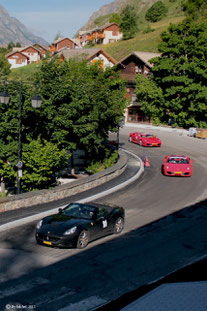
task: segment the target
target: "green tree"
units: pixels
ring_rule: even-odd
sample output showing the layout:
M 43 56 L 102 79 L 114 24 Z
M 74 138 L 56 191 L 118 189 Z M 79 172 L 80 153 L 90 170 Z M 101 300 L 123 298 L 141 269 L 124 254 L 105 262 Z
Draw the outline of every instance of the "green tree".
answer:
M 68 61 L 61 62 L 54 57 L 51 61 L 44 60 L 42 70 L 39 78 L 41 82 L 41 88 L 45 98 L 44 111 L 42 118 L 41 128 L 45 138 L 60 143 L 63 148 L 72 149 L 80 148 L 98 157 L 103 154 L 103 147 L 102 142 L 108 135 L 108 131 L 116 131 L 118 123 L 125 107 L 125 100 L 122 93 L 120 97 L 120 87 L 124 84 L 116 70 L 109 68 L 103 70 L 100 63 L 92 64 L 87 61 L 79 59 L 71 59 Z
M 9 185 L 14 187 L 15 185 L 15 180 L 16 176 L 15 169 L 8 161 L 6 162 L 4 162 L 1 158 L 0 161 L 0 170 L 1 188 L 1 193 L 5 193 L 5 183 L 8 183 Z
M 15 46 L 14 42 L 10 42 L 7 47 L 8 50 L 12 50 L 14 48 L 12 47 L 16 47 Z
M 133 38 L 138 30 L 137 16 L 135 10 L 133 6 L 127 5 L 122 11 L 120 15 L 120 20 L 121 18 L 119 25 L 120 28 L 123 33 L 123 39 L 126 40 Z
M 15 186 L 17 173 L 16 171 L 16 167 L 18 160 L 18 142 L 19 120 L 19 85 L 15 83 L 7 83 L 7 90 L 10 96 L 10 100 L 8 105 L 0 104 L 0 125 L 1 123 L 0 131 L 0 159 L 4 165 L 1 166 L 1 174 L 6 182 L 8 182 L 11 187 Z M 39 127 L 38 122 L 41 122 L 39 113 L 40 111 L 34 109 L 31 105 L 31 97 L 35 94 L 35 90 L 30 87 L 32 86 L 24 85 L 22 89 L 22 133 L 21 137 L 22 141 L 22 145 L 27 144 L 30 138 L 36 139 L 35 135 L 39 135 Z M 8 169 L 9 169 L 14 173 L 8 176 Z M 2 86 L 0 90 L 3 90 Z
M 7 76 L 8 76 L 10 72 L 10 68 L 11 66 L 4 54 L 5 53 L 0 53 L 0 78 L 3 79 Z
M 155 82 L 151 79 L 147 78 L 140 74 L 138 74 L 135 79 L 136 83 L 136 91 L 135 89 L 137 99 L 141 105 L 141 108 L 147 116 L 149 116 L 151 121 L 155 123 L 159 123 L 159 122 L 163 117 L 163 112 L 165 105 L 165 101 L 163 93 L 161 88 L 157 86 Z
M 160 21 L 166 14 L 167 13 L 167 9 L 166 7 L 162 1 L 158 1 L 152 5 L 148 10 L 146 13 L 145 18 L 147 21 L 154 22 Z
M 176 119 L 178 125 L 186 127 L 192 126 L 201 127 L 207 127 L 206 117 L 207 119 L 207 64 L 206 60 L 207 50 L 207 23 L 196 23 L 189 20 L 187 20 L 178 25 L 172 25 L 161 35 L 162 41 L 159 50 L 163 56 L 150 60 L 155 64 L 152 70 L 153 74 L 153 79 L 162 90 L 166 101 L 166 107 L 165 116 L 167 111 L 170 113 L 170 117 Z
M 67 165 L 69 156 L 64 149 L 60 150 L 57 144 L 52 143 L 45 140 L 40 139 L 40 137 L 36 140 L 31 141 L 28 145 L 24 145 L 24 149 L 23 151 L 22 158 L 24 165 L 23 170 L 22 187 L 24 191 L 30 191 L 50 188 L 56 185 L 56 173 L 62 168 Z
M 17 40 L 16 45 L 16 47 L 21 47 L 20 41 L 19 43 Z
M 182 5 L 183 9 L 185 13 L 193 18 L 196 18 L 200 16 L 205 15 L 207 14 L 207 4 L 206 0 L 186 0 Z
M 107 137 L 109 131 L 117 131 L 119 122 L 125 107 L 125 103 L 123 83 L 118 73 L 114 69 L 108 68 L 104 71 L 100 62 L 93 64 L 85 60 L 77 59 L 62 62 L 58 59 L 54 58 L 51 59 L 44 59 L 41 70 L 36 80 L 40 83 L 40 93 L 43 99 L 42 105 L 40 109 L 34 109 L 31 105 L 31 98 L 35 93 L 35 89 L 30 85 L 24 84 L 21 89 L 22 99 L 22 133 L 21 137 L 23 154 L 22 158 L 23 162 L 23 178 L 21 184 L 24 191 L 36 189 L 48 188 L 55 184 L 54 172 L 59 169 L 57 162 L 59 158 L 55 150 L 51 150 L 52 146 L 58 146 L 58 151 L 60 154 L 65 150 L 81 148 L 90 154 L 90 158 L 95 161 L 104 159 L 105 155 L 105 148 L 102 143 Z M 0 158 L 3 164 L 9 161 L 16 177 L 15 170 L 18 158 L 19 101 L 19 84 L 13 83 L 8 83 L 7 90 L 10 95 L 10 101 L 8 105 L 0 104 Z M 47 151 L 53 153 L 58 159 L 54 162 L 56 166 L 50 170 L 51 177 L 46 176 L 45 167 L 47 167 L 44 162 L 48 155 Z M 1 175 L 5 177 L 8 175 L 6 167 L 2 166 Z M 11 177 L 10 180 L 15 184 L 16 180 Z M 2 83 L 0 92 L 4 89 Z M 62 165 L 66 162 L 61 160 Z M 43 168 L 38 161 L 42 162 Z M 43 159 L 40 161 L 40 154 Z M 31 153 L 33 158 L 28 155 Z M 36 150 L 33 154 L 33 149 Z
M 119 14 L 117 13 L 112 13 L 109 20 L 110 23 L 114 23 L 113 22 L 118 24 L 119 25 L 121 19 Z

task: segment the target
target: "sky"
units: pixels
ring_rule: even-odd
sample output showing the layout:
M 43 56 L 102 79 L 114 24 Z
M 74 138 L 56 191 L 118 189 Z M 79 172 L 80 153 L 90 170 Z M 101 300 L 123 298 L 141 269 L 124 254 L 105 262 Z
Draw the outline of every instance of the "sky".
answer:
M 92 14 L 103 6 L 109 3 L 113 2 L 113 0 L 36 0 L 32 1 L 24 0 L 0 0 L 0 4 L 4 7 L 10 16 L 15 17 L 29 29 L 32 33 L 45 39 L 49 43 L 53 42 L 55 38 L 58 33 L 65 37 L 73 38 L 76 33 L 88 20 Z

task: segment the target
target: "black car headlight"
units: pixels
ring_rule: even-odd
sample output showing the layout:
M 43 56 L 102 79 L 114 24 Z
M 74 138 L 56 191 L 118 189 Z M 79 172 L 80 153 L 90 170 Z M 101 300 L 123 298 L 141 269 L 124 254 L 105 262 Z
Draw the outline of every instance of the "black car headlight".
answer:
M 43 220 L 41 220 L 37 223 L 36 228 L 37 229 L 38 229 L 42 226 Z
M 75 233 L 77 229 L 77 227 L 75 226 L 69 229 L 64 232 L 64 235 L 70 235 Z

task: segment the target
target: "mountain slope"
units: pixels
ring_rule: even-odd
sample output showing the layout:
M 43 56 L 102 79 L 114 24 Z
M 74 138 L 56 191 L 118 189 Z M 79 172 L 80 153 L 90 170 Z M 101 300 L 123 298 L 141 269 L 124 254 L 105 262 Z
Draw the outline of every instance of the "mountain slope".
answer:
M 6 10 L 4 9 L 2 5 L 0 5 L 0 44 L 7 44 L 11 42 L 15 42 L 14 43 L 18 42 L 23 45 L 27 45 L 37 43 L 44 45 L 45 45 L 49 44 L 43 38 L 36 36 L 29 31 L 22 23 L 15 18 L 10 16 Z
M 114 0 L 114 1 L 108 4 L 103 6 L 97 11 L 92 14 L 88 21 L 80 30 L 89 30 L 93 28 L 98 26 L 102 26 L 104 23 L 108 22 L 112 13 L 116 13 L 120 14 L 124 7 L 129 4 L 129 5 L 133 5 L 137 14 L 138 22 L 138 27 L 143 29 L 144 25 L 148 24 L 146 20 L 145 19 L 145 14 L 150 7 L 156 2 L 159 0 Z M 162 0 L 163 4 L 164 3 L 168 10 L 168 16 L 170 17 L 174 16 L 176 17 L 184 14 L 181 7 L 181 4 L 183 0 Z
M 136 35 L 133 39 L 127 40 L 121 40 L 117 42 L 106 45 L 98 45 L 98 47 L 103 49 L 117 60 L 119 61 L 126 56 L 132 52 L 135 51 L 157 52 L 158 45 L 161 41 L 160 35 L 164 31 L 169 27 L 170 23 L 174 24 L 178 24 L 186 17 L 182 9 L 182 0 L 162 0 L 168 10 L 167 15 L 161 21 L 152 23 L 146 21 L 145 16 L 147 11 L 157 0 L 115 0 L 115 1 L 106 5 L 101 7 L 98 11 L 94 12 L 86 24 L 81 29 L 89 30 L 97 26 L 102 26 L 97 22 L 104 23 L 108 22 L 110 17 L 112 13 L 120 13 L 127 4 L 133 5 L 137 14 L 138 30 Z

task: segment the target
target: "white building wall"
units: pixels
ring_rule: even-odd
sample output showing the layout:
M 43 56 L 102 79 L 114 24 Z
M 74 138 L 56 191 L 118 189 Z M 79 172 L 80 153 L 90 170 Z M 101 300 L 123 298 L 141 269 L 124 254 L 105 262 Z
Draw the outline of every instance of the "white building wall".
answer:
M 117 35 L 113 35 L 113 32 L 111 31 L 104 31 L 105 35 L 105 37 L 103 41 L 103 44 L 108 44 L 110 40 L 114 40 L 114 42 L 115 42 L 121 39 L 122 37 L 122 33 L 118 33 Z
M 29 53 L 26 52 L 24 52 L 22 53 L 29 57 L 30 61 L 31 62 L 35 62 L 40 60 L 40 55 L 37 53 L 27 52 Z
M 115 65 L 107 59 L 109 58 L 107 58 L 102 54 L 98 55 L 100 56 L 94 58 L 93 60 L 100 61 L 98 60 L 103 60 L 104 68 L 105 69 L 107 67 L 111 67 Z
M 11 65 L 11 69 L 16 68 L 17 68 L 27 65 L 27 60 L 23 61 L 21 62 L 23 63 L 17 64 L 16 61 L 18 59 L 8 59 L 8 61 Z

